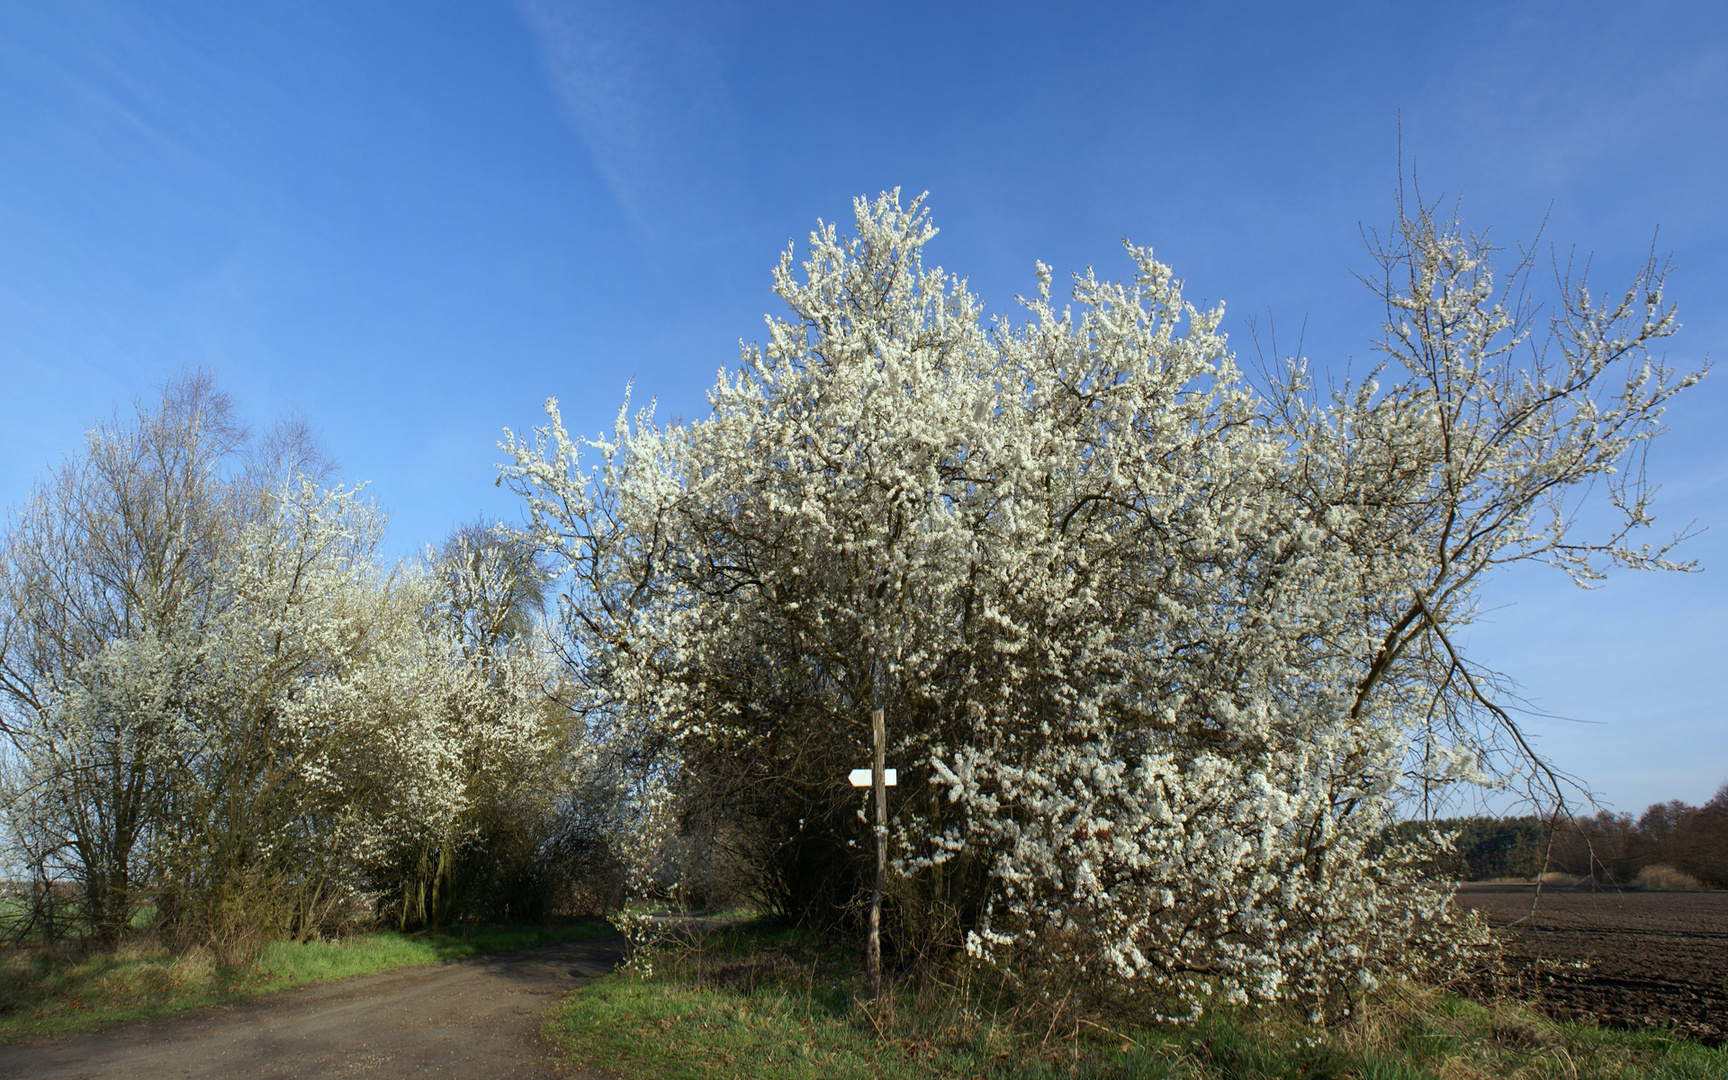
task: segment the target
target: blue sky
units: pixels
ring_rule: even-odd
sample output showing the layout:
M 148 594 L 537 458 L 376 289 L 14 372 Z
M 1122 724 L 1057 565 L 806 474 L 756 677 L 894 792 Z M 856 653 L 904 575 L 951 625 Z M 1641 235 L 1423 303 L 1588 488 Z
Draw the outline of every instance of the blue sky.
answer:
M 1398 136 L 1427 193 L 1462 196 L 1466 218 L 1508 244 L 1530 240 L 1546 215 L 1546 240 L 1592 252 L 1601 284 L 1628 277 L 1656 238 L 1678 267 L 1669 289 L 1685 326 L 1669 355 L 1684 365 L 1728 349 L 1728 7 L 1720 4 L 737 4 L 733 3 L 119 3 L 0 4 L 0 502 L 16 506 L 48 463 L 76 447 L 87 425 L 188 365 L 207 364 L 257 423 L 294 408 L 309 417 L 352 480 L 366 480 L 392 515 L 392 550 L 407 554 L 475 515 L 516 516 L 492 482 L 500 429 L 535 424 L 543 398 L 558 396 L 575 431 L 607 425 L 629 380 L 667 414 L 696 415 L 714 375 L 761 326 L 774 259 L 819 218 L 845 218 L 854 194 L 928 190 L 941 234 L 929 251 L 1000 312 L 1032 287 L 1032 261 L 1123 274 L 1122 236 L 1153 245 L 1199 299 L 1226 299 L 1238 350 L 1251 315 L 1323 366 L 1367 361 L 1377 313 L 1350 271 L 1367 268 L 1358 228 L 1386 223 L 1398 174 Z M 1530 719 L 1546 751 L 1622 810 L 1673 797 L 1700 803 L 1728 778 L 1728 544 L 1728 386 L 1719 374 L 1678 401 L 1653 459 L 1661 527 L 1707 526 L 1687 552 L 1707 568 L 1692 577 L 1623 575 L 1588 595 L 1547 573 L 1520 573 L 1491 587 L 1489 617 L 1468 635 L 1473 656 L 1516 677 L 1538 709 L 1569 719 Z

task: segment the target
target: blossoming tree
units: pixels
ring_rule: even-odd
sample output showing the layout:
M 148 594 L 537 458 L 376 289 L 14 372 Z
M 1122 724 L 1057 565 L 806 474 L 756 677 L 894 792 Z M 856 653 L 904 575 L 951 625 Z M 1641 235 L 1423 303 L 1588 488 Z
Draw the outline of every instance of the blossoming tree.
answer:
M 422 560 L 387 566 L 378 557 L 384 517 L 355 491 L 322 486 L 318 454 L 298 426 L 250 438 L 206 375 L 172 382 L 158 405 L 93 429 L 84 453 L 68 459 L 11 521 L 0 543 L 0 818 L 11 864 L 36 878 L 26 898 L 37 916 L 68 906 L 67 918 L 7 927 L 52 935 L 59 926 L 115 939 L 147 904 L 162 928 L 195 937 L 301 936 L 372 910 L 403 922 L 435 921 L 458 914 L 525 915 L 570 882 L 559 873 L 592 854 L 591 817 L 607 803 L 589 750 L 558 699 L 550 642 L 536 619 L 541 578 L 520 538 L 482 536 L 455 545 L 437 569 Z
M 626 406 L 608 438 L 572 439 L 551 401 L 547 426 L 508 441 L 503 478 L 525 498 L 535 536 L 567 572 L 560 622 L 591 715 L 637 749 L 642 772 L 683 822 L 726 818 L 779 907 L 807 917 L 853 902 L 864 873 L 862 816 L 844 775 L 866 759 L 871 708 L 884 706 L 902 782 L 894 809 L 902 949 L 934 936 L 1030 979 L 1039 972 L 1144 992 L 1158 1016 L 1194 1016 L 1207 1000 L 1302 1000 L 1320 1014 L 1386 974 L 1420 970 L 1472 936 L 1412 868 L 1420 846 L 1382 844 L 1383 829 L 1410 799 L 1463 779 L 1551 778 L 1453 639 L 1493 567 L 1542 558 L 1587 583 L 1607 564 L 1670 568 L 1665 551 L 1631 542 L 1651 521 L 1639 460 L 1668 398 L 1696 376 L 1676 376 L 1648 351 L 1675 327 L 1654 266 L 1611 304 L 1569 284 L 1545 333 L 1518 299 L 1527 264 L 1496 280 L 1485 241 L 1419 208 L 1379 253 L 1386 361 L 1367 377 L 1318 392 L 1295 361 L 1257 390 L 1238 369 L 1214 310 L 1196 310 L 1151 250 L 1129 246 L 1130 280 L 1081 275 L 1060 307 L 1041 263 L 1024 321 L 988 320 L 963 282 L 921 262 L 934 231 L 921 202 L 857 201 L 854 236 L 820 225 L 799 272 L 788 250 L 773 277 L 787 311 L 711 390 L 709 416 L 668 426 Z M 1620 527 L 1586 537 L 1566 502 L 1602 480 Z

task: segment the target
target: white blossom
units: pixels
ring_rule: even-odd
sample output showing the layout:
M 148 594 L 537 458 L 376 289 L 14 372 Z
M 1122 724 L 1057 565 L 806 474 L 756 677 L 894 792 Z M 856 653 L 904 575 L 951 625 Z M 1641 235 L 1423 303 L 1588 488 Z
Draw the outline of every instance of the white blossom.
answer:
M 563 632 L 596 714 L 650 754 L 642 775 L 663 805 L 681 792 L 757 792 L 771 781 L 811 808 L 865 751 L 870 708 L 888 708 L 892 761 L 923 767 L 935 798 L 907 791 L 895 816 L 896 871 L 932 904 L 968 865 L 982 870 L 976 917 L 963 938 L 973 956 L 1028 974 L 1052 965 L 1144 991 L 1159 1016 L 1190 1020 L 1210 1001 L 1303 1000 L 1319 1014 L 1379 980 L 1445 963 L 1479 935 L 1413 867 L 1435 842 L 1387 846 L 1383 833 L 1409 802 L 1436 787 L 1508 772 L 1522 736 L 1451 642 L 1488 570 L 1512 559 L 1541 558 L 1588 582 L 1606 558 L 1639 567 L 1674 565 L 1625 538 L 1650 521 L 1641 487 L 1614 488 L 1626 527 L 1592 541 L 1543 508 L 1613 471 L 1655 433 L 1663 400 L 1688 382 L 1643 361 L 1643 349 L 1673 326 L 1655 278 L 1643 278 L 1620 307 L 1568 306 L 1558 354 L 1520 359 L 1529 320 L 1499 299 L 1480 241 L 1421 214 L 1387 254 L 1388 365 L 1318 396 L 1301 361 L 1263 391 L 1244 379 L 1220 329 L 1224 309 L 1197 310 L 1149 249 L 1130 246 L 1128 282 L 1081 274 L 1060 308 L 1043 265 L 1023 322 L 987 320 L 963 283 L 921 263 L 933 230 L 919 200 L 903 209 L 896 193 L 855 204 L 856 236 L 820 225 L 799 274 L 789 250 L 773 275 L 787 310 L 713 387 L 707 417 L 666 426 L 625 404 L 609 437 L 572 439 L 550 401 L 548 425 L 506 442 L 505 480 L 524 496 L 536 539 L 563 562 Z

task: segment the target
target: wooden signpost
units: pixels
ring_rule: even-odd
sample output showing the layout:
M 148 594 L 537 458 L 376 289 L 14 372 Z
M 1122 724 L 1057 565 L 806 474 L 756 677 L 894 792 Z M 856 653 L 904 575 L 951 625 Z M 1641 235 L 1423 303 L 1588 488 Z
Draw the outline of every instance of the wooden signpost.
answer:
M 880 937 L 880 912 L 886 872 L 886 787 L 897 783 L 897 770 L 885 769 L 885 726 L 884 709 L 875 709 L 872 715 L 873 764 L 869 770 L 861 769 L 852 770 L 849 776 L 850 783 L 856 787 L 871 786 L 875 808 L 876 872 L 869 916 L 866 959 L 872 997 L 879 996 L 881 980 Z

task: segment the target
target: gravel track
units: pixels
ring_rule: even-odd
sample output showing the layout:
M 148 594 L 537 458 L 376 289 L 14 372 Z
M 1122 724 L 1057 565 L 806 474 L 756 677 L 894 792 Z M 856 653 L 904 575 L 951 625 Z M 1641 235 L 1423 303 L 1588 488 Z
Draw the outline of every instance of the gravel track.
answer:
M 561 1068 L 539 1032 L 547 1009 L 568 991 L 612 969 L 623 956 L 624 939 L 613 937 L 534 948 L 289 990 L 251 1001 L 35 1045 L 0 1046 L 0 1079 L 211 1080 L 218 1078 L 344 1078 L 389 1077 L 539 1080 L 593 1076 Z

